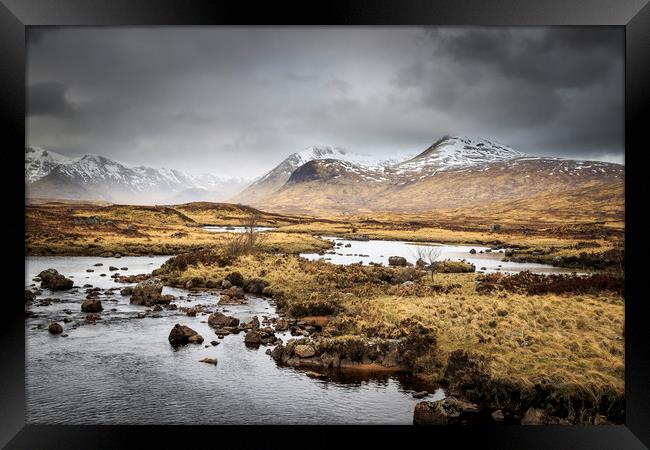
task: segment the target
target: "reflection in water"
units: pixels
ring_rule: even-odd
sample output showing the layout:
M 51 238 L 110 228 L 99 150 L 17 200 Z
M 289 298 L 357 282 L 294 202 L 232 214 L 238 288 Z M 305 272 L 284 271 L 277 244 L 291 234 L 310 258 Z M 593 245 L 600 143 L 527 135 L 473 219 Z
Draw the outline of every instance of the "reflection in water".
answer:
M 426 388 L 403 376 L 394 376 L 384 373 L 363 375 L 343 373 L 315 375 L 291 368 L 278 367 L 265 351 L 268 347 L 249 349 L 244 345 L 242 334 L 218 338 L 207 323 L 207 315 L 187 316 L 179 311 L 147 311 L 145 319 L 137 316 L 149 308 L 129 304 L 129 298 L 118 294 L 104 295 L 104 289 L 124 287 L 110 278 L 109 266 L 129 267 L 119 273 L 146 273 L 160 266 L 168 257 L 127 257 L 119 258 L 69 257 L 28 257 L 26 261 L 26 285 L 33 284 L 32 278 L 42 270 L 52 267 L 67 276 L 72 276 L 76 286 L 87 284 L 102 288 L 101 300 L 104 308 L 96 325 L 86 325 L 80 306 L 86 295 L 83 288 L 60 292 L 43 291 L 39 299 L 50 297 L 55 300 L 48 306 L 31 306 L 37 316 L 26 320 L 26 353 L 27 419 L 28 423 L 69 424 L 205 424 L 384 423 L 411 424 L 416 400 L 411 394 Z M 185 290 L 165 287 L 164 292 L 175 295 L 179 306 L 207 305 L 211 311 L 225 309 L 217 305 L 218 294 L 205 291 L 196 295 Z M 249 305 L 226 306 L 228 313 L 248 322 L 253 315 L 261 317 L 275 314 L 274 307 L 262 298 L 251 297 Z M 166 340 L 175 323 L 187 325 L 206 338 L 203 345 L 188 345 L 175 351 Z M 49 335 L 46 326 L 53 321 L 62 324 L 68 337 Z M 443 391 L 430 388 L 429 400 L 444 397 Z M 219 359 L 216 366 L 199 362 L 204 357 Z M 285 342 L 292 337 L 288 334 L 278 334 Z M 209 345 L 212 340 L 219 342 L 216 346 Z
M 418 248 L 434 245 L 440 249 L 441 253 L 439 259 L 464 260 L 475 265 L 477 270 L 481 270 L 487 273 L 500 271 L 505 272 L 518 272 L 526 270 L 537 273 L 570 273 L 576 271 L 572 269 L 562 268 L 544 264 L 509 262 L 503 261 L 505 248 L 491 249 L 491 247 L 459 245 L 450 245 L 431 243 L 421 243 L 401 241 L 372 240 L 366 241 L 346 240 L 333 237 L 323 237 L 333 242 L 337 246 L 332 250 L 322 255 L 315 253 L 306 253 L 300 255 L 312 260 L 324 259 L 334 264 L 349 264 L 362 262 L 363 264 L 380 263 L 387 265 L 389 256 L 400 256 L 406 258 L 412 264 L 418 260 L 417 252 Z M 475 254 L 469 253 L 473 248 L 476 252 Z

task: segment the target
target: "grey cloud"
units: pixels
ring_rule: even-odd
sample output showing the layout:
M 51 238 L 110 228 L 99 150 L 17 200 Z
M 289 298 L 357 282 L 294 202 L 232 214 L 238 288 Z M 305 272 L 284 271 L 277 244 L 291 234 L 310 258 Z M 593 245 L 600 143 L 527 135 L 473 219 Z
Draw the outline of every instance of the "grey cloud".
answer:
M 37 83 L 27 87 L 27 113 L 32 116 L 42 116 L 69 117 L 75 113 L 75 107 L 70 103 L 66 97 L 66 87 L 62 83 L 56 82 Z
M 382 27 L 192 27 L 28 28 L 28 142 L 70 154 L 99 153 L 124 162 L 251 177 L 260 175 L 289 154 L 318 142 L 339 145 L 359 153 L 389 156 L 420 151 L 444 134 L 455 133 L 492 137 L 527 152 L 573 157 L 622 154 L 622 107 L 623 103 L 622 34 L 618 29 L 528 28 L 515 29 Z

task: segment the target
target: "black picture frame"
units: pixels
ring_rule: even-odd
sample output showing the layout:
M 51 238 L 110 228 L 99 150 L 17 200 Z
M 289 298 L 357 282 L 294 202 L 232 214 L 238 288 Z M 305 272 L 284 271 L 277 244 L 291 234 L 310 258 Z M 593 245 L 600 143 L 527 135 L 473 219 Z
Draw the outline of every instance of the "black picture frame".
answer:
M 600 426 L 410 427 L 392 428 L 366 427 L 361 430 L 367 438 L 402 437 L 438 445 L 445 441 L 459 445 L 473 444 L 489 448 L 568 448 L 613 449 L 650 447 L 650 360 L 648 348 L 650 329 L 646 324 L 645 297 L 641 289 L 641 264 L 634 263 L 643 255 L 640 240 L 643 192 L 638 191 L 644 172 L 643 156 L 648 147 L 646 125 L 642 118 L 649 116 L 650 8 L 647 0 L 458 0 L 454 1 L 412 0 L 364 0 L 311 3 L 276 2 L 145 0 L 0 0 L 0 111 L 4 142 L 2 178 L 5 210 L 7 214 L 2 233 L 8 250 L 4 258 L 24 256 L 24 179 L 19 165 L 24 164 L 25 122 L 25 27 L 37 25 L 109 26 L 148 25 L 298 25 L 474 25 L 497 26 L 574 25 L 609 25 L 625 27 L 625 72 L 626 248 L 626 416 L 625 425 Z M 17 449 L 60 448 L 107 448 L 146 447 L 161 443 L 163 449 L 181 443 L 192 446 L 202 436 L 217 445 L 254 445 L 250 439 L 264 436 L 285 445 L 345 444 L 339 433 L 300 427 L 282 431 L 261 427 L 249 427 L 245 430 L 233 427 L 99 426 L 38 426 L 25 424 L 25 363 L 24 322 L 21 302 L 22 288 L 16 280 L 24 279 L 24 262 L 12 259 L 3 272 L 11 291 L 2 300 L 6 309 L 0 329 L 0 403 L 0 445 Z M 293 434 L 307 431 L 296 442 Z

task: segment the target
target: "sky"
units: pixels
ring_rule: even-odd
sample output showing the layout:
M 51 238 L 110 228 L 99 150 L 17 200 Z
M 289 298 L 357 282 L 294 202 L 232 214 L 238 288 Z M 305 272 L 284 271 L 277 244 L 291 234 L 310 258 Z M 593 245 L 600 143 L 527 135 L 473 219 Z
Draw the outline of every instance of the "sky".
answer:
M 292 153 L 318 143 L 338 146 L 358 154 L 390 159 L 418 153 L 446 134 L 490 138 L 532 155 L 624 162 L 624 32 L 622 27 L 539 27 L 532 28 L 416 27 L 29 27 L 27 62 L 27 143 L 72 156 L 99 154 L 124 163 L 174 168 L 189 172 L 251 178 L 262 175 Z

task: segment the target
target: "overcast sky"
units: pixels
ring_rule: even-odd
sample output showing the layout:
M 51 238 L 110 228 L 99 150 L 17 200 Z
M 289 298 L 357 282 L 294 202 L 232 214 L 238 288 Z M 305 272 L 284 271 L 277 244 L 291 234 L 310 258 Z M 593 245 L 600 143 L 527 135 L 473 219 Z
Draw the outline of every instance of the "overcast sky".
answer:
M 269 27 L 29 28 L 28 38 L 28 142 L 68 155 L 99 154 L 127 163 L 246 177 L 260 176 L 290 154 L 317 143 L 340 146 L 359 154 L 393 157 L 421 152 L 445 133 L 491 138 L 530 154 L 623 162 L 624 100 L 623 28 L 592 28 L 358 27 Z

